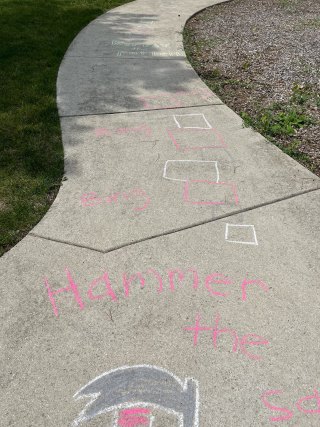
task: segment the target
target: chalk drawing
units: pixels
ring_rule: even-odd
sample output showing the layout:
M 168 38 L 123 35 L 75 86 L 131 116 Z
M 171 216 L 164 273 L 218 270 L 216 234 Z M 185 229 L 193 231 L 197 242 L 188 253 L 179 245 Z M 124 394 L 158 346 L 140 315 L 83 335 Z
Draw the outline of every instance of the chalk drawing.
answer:
M 115 411 L 114 423 L 113 427 L 137 427 L 141 426 L 146 427 L 152 427 L 155 417 L 151 415 L 151 410 L 147 408 L 130 408 L 119 411 Z
M 305 396 L 299 399 L 295 404 L 296 408 L 303 414 L 308 414 L 310 422 L 312 418 L 309 416 L 312 415 L 320 414 L 320 396 L 319 392 L 317 388 L 315 388 L 312 395 Z M 273 422 L 284 421 L 290 420 L 294 416 L 294 412 L 287 408 L 281 407 L 276 406 L 270 403 L 267 398 L 270 396 L 279 395 L 283 393 L 281 390 L 268 390 L 262 394 L 261 399 L 265 407 L 271 410 L 281 413 L 282 415 L 278 414 L 277 418 L 276 416 L 269 417 L 269 420 Z M 311 401 L 311 405 L 308 407 L 304 406 L 309 403 Z
M 183 115 L 173 115 L 174 120 L 178 128 L 191 129 L 212 129 L 212 127 L 204 115 L 205 114 L 185 114 Z M 201 118 L 200 122 L 198 119 L 199 125 L 203 119 L 204 124 L 201 126 L 195 125 L 197 126 L 187 126 L 183 125 L 182 121 L 184 121 L 183 118 L 187 118 L 187 122 L 193 123 L 192 122 L 192 117 L 193 119 L 197 118 Z M 195 120 L 195 124 L 197 124 L 197 120 Z
M 176 268 L 167 271 L 163 274 L 152 268 L 146 268 L 145 272 L 123 273 L 121 278 L 123 286 L 123 294 L 124 298 L 130 298 L 132 293 L 130 288 L 137 289 L 137 282 L 142 288 L 153 283 L 152 287 L 160 296 L 167 287 L 171 293 L 165 293 L 167 297 L 177 290 L 191 288 L 197 291 L 205 290 L 211 297 L 224 298 L 230 299 L 230 293 L 236 293 L 238 301 L 240 295 L 243 302 L 248 302 L 248 287 L 250 289 L 251 298 L 256 297 L 256 289 L 265 293 L 269 293 L 269 286 L 263 281 L 259 279 L 249 279 L 246 277 L 237 283 L 226 274 L 215 272 L 208 275 L 201 282 L 198 272 L 195 268 L 188 268 L 183 270 Z M 47 278 L 44 278 L 44 282 L 54 315 L 58 318 L 59 314 L 57 303 L 61 304 L 67 295 L 73 298 L 79 309 L 83 310 L 86 302 L 81 294 L 85 293 L 90 301 L 108 300 L 111 304 L 119 301 L 118 297 L 112 285 L 108 272 L 104 272 L 99 276 L 91 281 L 89 287 L 81 292 L 76 282 L 67 267 L 65 271 L 68 285 L 57 289 L 52 289 Z M 184 286 L 178 286 L 177 283 L 181 283 L 185 281 Z M 227 288 L 229 292 L 220 292 Z M 164 282 L 165 278 L 168 286 Z M 255 292 L 251 292 L 252 287 Z M 156 287 L 153 285 L 156 281 Z
M 254 245 L 258 245 L 258 243 L 255 229 L 254 225 L 232 224 L 226 223 L 225 232 L 225 240 L 229 242 L 241 244 Z M 244 230 L 248 230 L 251 236 L 250 240 L 244 240 L 247 237 L 243 236 L 243 240 L 235 240 L 230 236 L 233 232 L 238 232 L 239 238 L 241 238 L 241 231 Z
M 277 416 L 279 417 L 269 417 L 270 421 L 274 422 L 281 421 L 290 420 L 293 416 L 294 414 L 289 409 L 285 408 L 278 407 L 271 404 L 269 402 L 267 399 L 268 396 L 278 395 L 282 393 L 280 390 L 269 390 L 264 393 L 261 397 L 261 399 L 264 404 L 267 408 L 271 410 L 280 412 L 287 415 Z
M 98 197 L 97 192 L 92 192 L 84 193 L 81 197 L 81 205 L 84 207 L 93 207 L 98 205 L 107 204 L 121 204 L 128 207 L 126 202 L 135 202 L 139 205 L 133 207 L 133 210 L 139 212 L 144 211 L 148 207 L 151 202 L 151 199 L 143 189 L 132 189 L 125 192 L 116 192 L 104 197 Z
M 167 132 L 175 147 L 179 151 L 202 150 L 207 149 L 222 148 L 226 148 L 227 146 L 221 133 L 214 128 L 210 129 L 189 129 L 179 128 L 174 130 L 170 129 L 167 129 Z M 214 142 L 208 143 L 205 142 L 201 143 L 202 139 L 208 138 Z
M 239 200 L 237 192 L 237 189 L 234 183 L 218 182 L 213 182 L 205 180 L 191 180 L 185 182 L 184 191 L 183 197 L 185 202 L 195 205 L 226 205 L 226 197 L 224 194 L 224 200 L 192 200 L 190 197 L 190 187 L 194 187 L 200 184 L 204 184 L 209 186 L 213 186 L 211 189 L 211 193 L 214 189 L 219 187 L 231 191 L 233 199 L 234 204 L 238 206 Z
M 168 165 L 173 164 L 181 164 L 185 163 L 188 165 L 193 163 L 195 167 L 200 166 L 206 165 L 208 164 L 212 164 L 213 168 L 212 169 L 212 180 L 217 183 L 218 183 L 220 178 L 219 175 L 218 162 L 216 161 L 193 160 L 192 160 L 167 160 L 165 164 L 163 174 L 163 178 L 169 180 L 185 182 L 189 181 L 191 177 L 189 176 L 184 177 L 186 178 L 175 178 L 169 177 L 167 173 Z
M 215 319 L 214 326 L 205 325 L 201 325 L 201 320 L 199 312 L 195 319 L 195 324 L 191 326 L 187 326 L 182 329 L 189 332 L 193 332 L 193 345 L 196 346 L 198 345 L 199 332 L 210 332 L 212 339 L 213 346 L 216 350 L 218 346 L 218 337 L 223 334 L 229 334 L 232 338 L 233 341 L 232 346 L 232 352 L 235 353 L 239 350 L 245 356 L 252 360 L 261 360 L 261 356 L 251 353 L 249 353 L 247 348 L 253 346 L 265 346 L 269 344 L 269 341 L 260 336 L 253 333 L 246 334 L 242 338 L 238 336 L 237 332 L 235 330 L 224 328 L 220 329 L 219 325 L 220 323 L 221 317 L 218 313 Z
M 105 136 L 111 136 L 112 134 L 110 130 L 106 128 L 96 128 L 94 132 L 95 132 L 95 136 L 98 138 Z
M 124 419 L 123 427 L 129 427 L 125 423 L 129 418 L 145 409 L 159 409 L 169 414 L 173 414 L 177 419 L 179 427 L 199 427 L 199 401 L 198 382 L 192 378 L 187 378 L 183 381 L 167 370 L 152 365 L 137 365 L 135 366 L 126 366 L 111 370 L 95 378 L 83 387 L 74 395 L 74 399 L 90 398 L 84 409 L 74 421 L 72 426 L 77 426 L 82 423 L 90 420 L 101 414 L 116 411 L 115 420 Z M 144 414 L 147 421 L 148 414 L 145 410 Z

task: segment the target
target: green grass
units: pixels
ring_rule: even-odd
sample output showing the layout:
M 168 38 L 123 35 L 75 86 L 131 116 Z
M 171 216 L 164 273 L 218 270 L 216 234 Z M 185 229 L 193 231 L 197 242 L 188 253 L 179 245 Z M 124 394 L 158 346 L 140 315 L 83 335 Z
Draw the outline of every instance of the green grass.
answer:
M 63 173 L 63 153 L 59 121 L 56 104 L 56 79 L 59 66 L 64 54 L 72 40 L 83 27 L 93 19 L 107 10 L 130 1 L 124 0 L 0 0 L 0 177 L 0 255 L 20 240 L 42 217 L 50 205 L 59 187 Z
M 276 145 L 287 154 L 313 171 L 314 171 L 314 165 L 309 157 L 298 149 L 302 142 L 296 139 L 297 131 L 316 123 L 315 119 L 309 115 L 310 106 L 320 108 L 320 94 L 315 92 L 315 88 L 302 84 L 295 84 L 292 88 L 290 99 L 286 102 L 280 103 L 275 103 L 266 107 L 259 105 L 249 109 L 250 112 L 244 111 L 238 111 L 244 122 L 244 126 L 250 126 Z M 232 99 L 238 96 L 239 88 L 251 90 L 254 86 L 254 82 L 231 78 L 223 74 L 218 66 L 212 65 L 209 69 L 206 67 L 204 72 L 201 62 L 203 55 L 203 50 L 208 47 L 203 40 L 198 41 L 197 34 L 186 26 L 183 33 L 185 50 L 188 59 L 206 85 L 224 101 L 233 108 Z M 246 71 L 250 68 L 251 63 L 247 61 L 242 64 L 242 68 Z M 293 4 L 292 0 L 283 0 L 281 4 L 284 6 L 290 6 Z

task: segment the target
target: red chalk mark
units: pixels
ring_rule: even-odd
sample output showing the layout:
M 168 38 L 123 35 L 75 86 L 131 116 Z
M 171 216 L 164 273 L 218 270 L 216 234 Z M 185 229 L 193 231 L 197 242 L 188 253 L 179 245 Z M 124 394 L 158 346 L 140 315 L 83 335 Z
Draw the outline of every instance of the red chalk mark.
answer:
M 208 331 L 212 331 L 213 329 L 212 327 L 206 326 L 201 326 L 200 323 L 200 314 L 197 314 L 196 317 L 195 321 L 195 325 L 193 326 L 188 327 L 184 327 L 184 330 L 194 332 L 193 340 L 194 346 L 197 346 L 198 340 L 199 332 Z
M 218 182 L 213 182 L 205 180 L 191 180 L 185 182 L 183 198 L 186 203 L 190 203 L 194 205 L 223 205 L 227 202 L 223 201 L 194 201 L 190 200 L 190 184 L 204 183 L 204 184 L 220 186 L 225 186 L 230 188 L 232 192 L 234 197 L 234 201 L 235 205 L 238 205 L 239 201 L 239 200 L 236 187 L 234 183 Z
M 268 292 L 269 290 L 269 289 L 268 285 L 261 280 L 250 280 L 244 279 L 241 286 L 242 290 L 242 301 L 246 301 L 247 299 L 247 294 L 246 289 L 248 285 L 256 285 L 260 287 L 264 292 Z
M 81 310 L 84 308 L 84 304 L 82 300 L 77 286 L 73 280 L 71 274 L 67 268 L 66 270 L 66 274 L 69 284 L 70 285 L 64 288 L 60 288 L 54 291 L 51 289 L 47 278 L 44 279 L 48 294 L 55 316 L 58 317 L 59 315 L 54 296 L 60 293 L 65 292 L 72 292 L 74 295 L 74 297 Z
M 98 205 L 102 203 L 102 199 L 98 197 L 96 192 L 88 192 L 90 193 L 86 193 L 81 196 L 81 202 L 84 207 L 90 206 L 90 207 Z
M 300 412 L 307 414 L 319 414 L 320 412 L 320 397 L 319 393 L 317 389 L 314 389 L 314 393 L 313 395 L 304 397 L 299 400 L 296 404 L 296 406 Z M 314 400 L 317 406 L 317 408 L 315 409 L 306 409 L 302 407 L 302 403 L 310 400 Z
M 211 286 L 212 283 L 217 284 L 222 284 L 229 285 L 233 283 L 230 279 L 223 274 L 219 273 L 214 273 L 206 277 L 205 281 L 205 285 L 210 294 L 213 295 L 218 296 L 225 297 L 229 294 L 228 293 L 224 293 L 218 292 L 213 290 Z
M 255 355 L 251 353 L 248 352 L 246 347 L 249 346 L 268 345 L 269 341 L 266 340 L 262 337 L 258 335 L 252 333 L 250 334 L 244 335 L 241 339 L 240 344 L 240 348 L 241 352 L 249 358 L 253 360 L 262 360 L 261 356 Z M 249 339 L 256 339 L 254 342 Z
M 239 339 L 237 334 L 235 330 L 227 329 L 226 328 L 224 329 L 219 330 L 218 328 L 221 316 L 218 314 L 216 317 L 215 322 L 215 326 L 213 332 L 212 338 L 214 347 L 217 348 L 217 340 L 218 336 L 224 333 L 228 333 L 229 334 L 233 337 L 234 341 L 232 349 L 233 352 L 236 352 L 238 347 L 238 343 Z
M 268 402 L 267 397 L 270 396 L 274 395 L 278 395 L 282 393 L 282 391 L 278 390 L 271 390 L 264 392 L 263 395 L 262 394 L 261 399 L 264 405 L 269 409 L 273 410 L 274 411 L 278 411 L 287 414 L 282 416 L 276 417 L 269 417 L 270 421 L 274 422 L 281 421 L 289 420 L 294 416 L 293 412 L 286 408 L 281 408 L 273 405 Z
M 111 297 L 112 301 L 117 301 L 117 298 L 112 288 L 108 274 L 109 273 L 104 273 L 102 276 L 92 281 L 87 292 L 89 299 L 94 300 L 98 300 L 102 299 L 107 296 Z M 93 289 L 98 286 L 99 282 L 100 284 L 102 281 L 105 285 L 105 294 L 93 295 Z
M 178 269 L 169 271 L 168 270 L 168 274 L 170 289 L 173 292 L 175 290 L 174 279 L 176 275 L 178 275 L 178 279 L 181 283 L 182 280 L 184 280 L 185 276 L 184 272 Z M 191 272 L 193 275 L 193 288 L 196 289 L 198 288 L 199 283 L 199 279 L 197 271 L 193 269 L 188 269 L 187 272 Z
M 123 285 L 125 294 L 125 298 L 129 296 L 130 286 L 133 281 L 137 279 L 140 281 L 141 288 L 143 288 L 145 285 L 145 280 L 141 273 L 139 272 L 136 273 L 132 275 L 128 278 L 126 274 L 124 272 L 123 277 Z
M 219 148 L 226 148 L 227 146 L 225 142 L 223 137 L 220 132 L 213 128 L 207 129 L 190 129 L 178 128 L 174 130 L 168 129 L 167 128 L 167 132 L 175 147 L 179 151 L 183 151 L 183 152 L 187 151 L 196 150 L 210 149 Z M 178 138 L 180 140 L 183 135 L 188 135 L 189 139 L 193 132 L 198 141 L 202 136 L 201 132 L 206 132 L 206 136 L 209 135 L 208 132 L 213 133 L 218 140 L 218 144 L 209 145 L 187 146 L 183 146 L 178 142 Z M 178 136 L 174 136 L 176 132 Z

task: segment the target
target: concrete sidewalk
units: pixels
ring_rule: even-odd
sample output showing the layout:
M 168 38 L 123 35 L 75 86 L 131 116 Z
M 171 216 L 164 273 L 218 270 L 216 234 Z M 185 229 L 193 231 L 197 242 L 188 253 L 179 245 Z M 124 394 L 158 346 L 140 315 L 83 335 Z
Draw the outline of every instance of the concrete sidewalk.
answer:
M 183 50 L 181 32 L 187 18 L 202 8 L 213 4 L 213 0 L 137 0 L 103 15 L 86 27 L 72 43 L 61 65 L 58 80 L 58 101 L 65 152 L 66 180 L 49 212 L 27 237 L 1 258 L 1 375 L 0 426 L 64 426 L 157 427 L 268 426 L 279 420 L 285 426 L 320 426 L 319 343 L 320 180 L 252 130 L 243 128 L 241 119 L 210 92 L 188 63 Z

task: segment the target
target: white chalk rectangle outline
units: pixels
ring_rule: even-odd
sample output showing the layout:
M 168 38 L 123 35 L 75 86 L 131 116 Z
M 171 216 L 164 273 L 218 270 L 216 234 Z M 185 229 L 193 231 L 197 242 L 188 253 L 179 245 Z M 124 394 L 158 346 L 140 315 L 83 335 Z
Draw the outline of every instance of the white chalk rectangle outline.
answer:
M 167 164 L 170 162 L 185 162 L 204 163 L 214 163 L 215 167 L 216 174 L 216 178 L 217 180 L 213 182 L 219 183 L 220 178 L 218 166 L 218 161 L 196 160 L 167 160 L 165 164 L 163 174 L 163 178 L 170 180 L 183 182 L 187 182 L 189 180 L 187 179 L 183 179 L 171 178 L 167 177 Z
M 197 113 L 195 114 L 191 114 L 177 115 L 173 115 L 174 120 L 178 127 L 178 128 L 189 129 L 212 129 L 212 127 L 211 125 L 206 118 L 203 113 Z M 185 117 L 188 116 L 202 116 L 204 120 L 207 125 L 207 127 L 190 126 L 186 127 L 182 127 L 177 119 L 177 117 Z
M 225 232 L 225 240 L 228 242 L 236 243 L 240 244 L 257 245 L 258 245 L 258 243 L 255 229 L 254 225 L 235 224 L 232 224 L 226 223 Z M 254 241 L 249 242 L 245 241 L 237 241 L 228 239 L 229 227 L 251 227 L 253 231 Z

